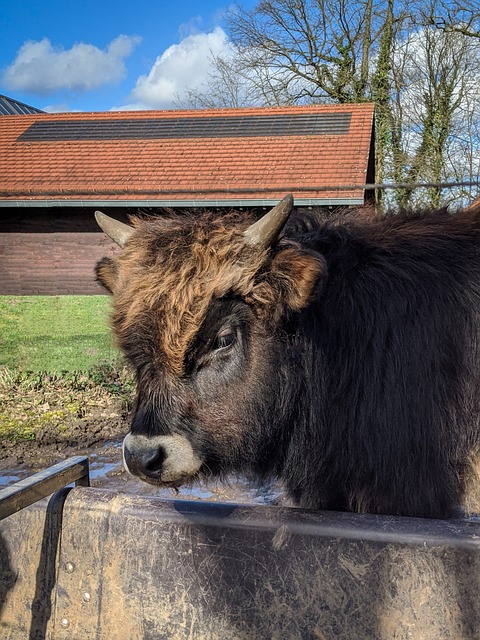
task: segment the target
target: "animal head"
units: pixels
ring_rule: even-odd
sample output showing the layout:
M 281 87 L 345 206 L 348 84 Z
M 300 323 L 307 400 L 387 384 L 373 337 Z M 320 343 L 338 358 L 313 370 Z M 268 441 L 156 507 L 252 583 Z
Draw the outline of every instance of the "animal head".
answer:
M 275 417 L 268 412 L 276 405 L 275 393 L 280 393 L 277 371 L 281 328 L 286 320 L 306 307 L 325 268 L 323 258 L 290 241 L 278 239 L 293 207 L 293 196 L 287 196 L 260 220 L 253 222 L 248 216 L 234 213 L 220 216 L 209 213 L 196 217 L 185 214 L 134 220 L 132 228 L 97 212 L 96 217 L 100 227 L 124 249 L 116 258 L 103 258 L 96 266 L 97 278 L 113 296 L 112 325 L 117 342 L 136 371 L 138 398 L 131 430 L 124 443 L 125 462 L 130 471 L 146 481 L 158 484 L 178 484 L 200 472 L 225 470 L 245 464 L 245 445 L 261 435 L 257 424 Z

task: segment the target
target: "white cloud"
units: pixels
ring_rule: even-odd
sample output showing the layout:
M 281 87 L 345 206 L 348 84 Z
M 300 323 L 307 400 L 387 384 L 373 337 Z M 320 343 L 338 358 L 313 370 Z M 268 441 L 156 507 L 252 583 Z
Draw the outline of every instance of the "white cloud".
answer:
M 28 41 L 23 44 L 12 64 L 4 70 L 2 80 L 7 89 L 27 91 L 42 96 L 48 95 L 62 89 L 83 92 L 91 90 L 106 84 L 117 83 L 126 75 L 124 61 L 131 53 L 136 45 L 142 40 L 138 37 L 121 35 L 116 38 L 103 50 L 90 44 L 80 43 L 67 50 L 53 47 L 49 39 L 45 38 L 40 41 Z
M 70 112 L 75 110 L 69 107 L 68 103 L 62 102 L 64 103 L 58 103 L 46 105 L 41 107 L 42 110 L 48 113 L 57 113 Z
M 228 56 L 232 50 L 225 32 L 218 26 L 211 33 L 196 33 L 186 36 L 179 44 L 175 44 L 166 49 L 156 60 L 148 75 L 140 76 L 130 96 L 132 103 L 118 109 L 166 109 L 174 107 L 185 96 L 185 92 L 189 89 L 197 89 L 204 84 L 211 69 L 213 56 Z

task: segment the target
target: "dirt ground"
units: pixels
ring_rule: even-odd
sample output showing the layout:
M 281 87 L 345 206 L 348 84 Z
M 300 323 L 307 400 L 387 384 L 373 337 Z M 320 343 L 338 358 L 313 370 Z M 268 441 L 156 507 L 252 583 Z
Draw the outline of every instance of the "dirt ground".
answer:
M 103 445 L 107 455 L 109 443 L 119 442 L 129 429 L 129 421 L 133 399 L 132 387 L 119 377 L 113 378 L 110 371 L 107 379 L 91 379 L 86 376 L 55 379 L 47 376 L 16 378 L 12 376 L 0 379 L 0 469 L 5 466 L 51 464 L 72 455 L 78 455 Z M 119 454 L 117 445 L 111 453 L 118 459 Z
M 23 464 L 37 466 L 40 459 L 47 464 L 52 464 L 56 461 L 70 456 L 82 454 L 101 445 L 105 445 L 105 456 L 108 456 L 108 445 L 121 439 L 128 431 L 128 422 L 120 417 L 103 417 L 100 416 L 74 422 L 66 426 L 60 435 L 54 426 L 47 426 L 37 434 L 36 441 L 0 442 L 0 461 L 5 464 Z M 119 457 L 118 449 L 112 445 L 112 456 Z

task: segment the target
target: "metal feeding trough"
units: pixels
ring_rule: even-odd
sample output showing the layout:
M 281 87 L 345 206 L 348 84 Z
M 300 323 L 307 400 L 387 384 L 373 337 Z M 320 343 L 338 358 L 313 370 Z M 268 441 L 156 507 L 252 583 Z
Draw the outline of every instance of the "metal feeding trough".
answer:
M 309 511 L 291 508 L 236 505 L 139 497 L 88 487 L 88 460 L 77 456 L 0 492 L 0 637 L 4 640 L 34 638 L 81 640 L 269 639 L 372 640 L 409 638 L 427 640 L 480 638 L 480 523 L 472 520 L 446 521 Z M 73 481 L 82 486 L 57 489 Z

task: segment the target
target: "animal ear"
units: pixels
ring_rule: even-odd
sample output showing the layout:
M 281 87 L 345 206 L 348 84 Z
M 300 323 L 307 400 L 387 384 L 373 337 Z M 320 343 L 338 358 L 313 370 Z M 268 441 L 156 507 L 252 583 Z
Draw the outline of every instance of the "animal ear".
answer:
M 326 262 L 322 255 L 303 251 L 296 248 L 291 247 L 279 252 L 272 261 L 270 268 L 270 276 L 274 281 L 282 302 L 288 306 L 292 311 L 299 311 L 308 305 L 317 284 L 322 276 L 326 274 L 327 269 Z
M 118 276 L 116 261 L 108 257 L 104 257 L 96 264 L 95 269 L 96 281 L 102 285 L 112 294 L 114 291 Z
M 255 299 L 276 322 L 286 311 L 299 311 L 307 306 L 311 299 L 317 284 L 327 271 L 326 262 L 322 255 L 313 252 L 309 252 L 295 247 L 287 247 L 277 253 L 260 280 L 254 288 L 253 295 Z

